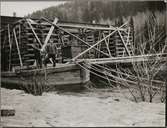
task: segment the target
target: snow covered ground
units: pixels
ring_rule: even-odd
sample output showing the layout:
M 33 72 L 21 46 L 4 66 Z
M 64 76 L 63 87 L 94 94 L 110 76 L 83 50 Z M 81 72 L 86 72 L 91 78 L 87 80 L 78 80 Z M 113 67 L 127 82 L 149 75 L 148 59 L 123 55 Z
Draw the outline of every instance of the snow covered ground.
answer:
M 142 102 L 136 103 L 131 101 L 126 98 L 121 94 L 117 92 L 110 92 L 98 91 L 94 92 L 72 93 L 63 93 L 53 92 L 45 93 L 41 96 L 34 96 L 30 94 L 27 94 L 20 90 L 12 90 L 1 88 L 1 105 L 5 105 L 12 106 L 16 111 L 15 116 L 6 117 L 2 117 L 1 122 L 2 126 L 24 126 L 24 127 L 28 126 L 43 127 L 47 126 L 48 127 L 53 126 L 57 127 L 62 126 L 118 126 L 127 126 L 125 127 L 132 126 L 158 126 L 165 127 L 165 103 L 154 103 Z

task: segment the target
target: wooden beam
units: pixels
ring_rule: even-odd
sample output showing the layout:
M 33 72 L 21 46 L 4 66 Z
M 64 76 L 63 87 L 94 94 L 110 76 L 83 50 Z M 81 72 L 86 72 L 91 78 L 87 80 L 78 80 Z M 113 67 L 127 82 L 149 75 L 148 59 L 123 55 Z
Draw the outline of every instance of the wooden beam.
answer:
M 163 54 L 152 54 L 144 55 L 132 56 L 120 57 L 106 58 L 90 59 L 86 59 L 84 60 L 92 64 L 104 64 L 111 63 L 109 64 L 114 63 L 126 63 L 139 62 L 148 61 L 152 60 L 157 59 L 157 56 L 163 56 L 160 58 L 158 58 L 159 60 L 166 61 L 167 57 L 167 53 Z
M 42 52 L 45 48 L 52 34 L 55 27 L 56 26 L 52 25 L 48 33 L 44 43 L 41 49 Z M 53 24 L 56 24 L 58 22 L 58 18 L 55 18 Z
M 26 20 L 32 31 L 34 35 L 41 47 L 42 47 L 42 44 L 34 30 L 34 29 L 29 20 L 30 19 L 26 19 Z
M 108 45 L 110 41 L 110 38 L 108 38 Z M 109 31 L 109 35 L 111 32 L 112 31 Z
M 102 36 L 101 31 L 99 31 L 98 41 L 101 40 Z M 101 42 L 98 46 L 97 44 L 97 47 L 100 51 L 101 47 Z M 98 53 L 98 58 L 100 58 L 100 53 Z
M 105 38 L 105 42 L 108 52 L 110 56 L 111 57 L 112 57 L 109 47 L 107 40 Z M 104 39 L 105 36 L 105 35 L 106 34 L 102 33 Z
M 128 34 L 126 42 L 127 45 L 129 43 L 129 39 L 130 31 L 130 26 L 128 29 Z
M 43 18 L 43 19 L 52 25 L 56 26 L 57 28 L 65 32 L 74 37 L 83 43 L 89 46 L 89 47 L 93 46 L 91 45 L 77 36 L 71 33 L 60 27 L 55 24 L 54 24 L 47 19 L 45 18 Z M 98 51 L 107 56 L 109 56 L 109 55 L 105 53 L 94 47 L 93 48 Z
M 116 79 L 116 80 L 124 83 L 125 82 L 132 83 L 130 84 L 138 85 L 138 83 L 134 81 L 123 78 L 118 77 L 114 75 L 111 73 L 107 72 L 108 76 L 112 76 L 111 77 Z M 163 84 L 159 87 L 158 85 L 158 87 L 154 85 L 155 86 L 152 86 L 153 89 L 157 89 L 160 90 L 162 88 L 165 92 L 165 86 Z M 149 88 L 149 84 L 141 83 L 144 87 Z M 133 87 L 135 87 L 134 85 Z
M 58 26 L 61 27 L 74 28 L 80 28 L 84 29 L 97 30 L 107 30 L 107 31 L 111 30 L 109 31 L 113 30 L 112 31 L 116 30 L 116 28 L 112 26 L 107 27 L 103 27 L 88 25 L 78 25 L 74 24 L 68 25 L 70 24 L 65 24 L 59 23 Z M 118 30 L 123 31 L 124 31 L 126 30 L 122 28 L 121 30 L 121 28 Z
M 56 24 L 58 25 L 57 26 L 65 28 L 83 29 L 98 30 L 103 30 L 112 31 L 116 30 L 116 28 L 110 25 L 111 26 L 104 24 L 95 24 L 81 23 L 73 22 L 75 23 L 70 22 L 72 23 L 68 22 L 66 22 L 62 23 L 64 22 L 60 22 Z M 120 31 L 124 31 L 125 33 L 126 29 L 122 28 L 119 28 Z M 45 23 L 42 24 L 45 25 L 49 25 L 50 23 L 49 24 Z M 33 24 L 38 24 L 34 22 L 35 23 L 30 23 Z
M 131 74 L 125 73 L 119 70 L 107 68 L 107 67 L 97 64 L 94 64 L 94 65 L 104 69 L 107 71 L 112 72 L 114 72 L 124 76 L 129 76 L 129 78 L 139 79 L 137 77 Z M 159 80 L 150 80 L 155 83 L 159 83 L 164 85 L 166 83 Z M 147 81 L 149 79 L 141 77 L 139 78 L 143 81 Z M 117 67 L 117 69 L 118 69 L 118 68 Z
M 11 56 L 12 46 L 11 42 L 10 38 L 11 40 L 10 35 L 11 37 L 10 32 L 10 25 L 8 23 L 8 38 L 10 50 L 9 53 L 9 71 L 11 68 Z
M 131 55 L 125 42 L 119 30 L 118 29 L 119 36 L 120 34 L 121 39 L 126 51 L 130 57 Z
M 16 44 L 17 49 L 20 62 L 20 66 L 23 66 L 22 60 L 19 47 L 16 35 L 15 29 L 14 27 L 13 31 Z

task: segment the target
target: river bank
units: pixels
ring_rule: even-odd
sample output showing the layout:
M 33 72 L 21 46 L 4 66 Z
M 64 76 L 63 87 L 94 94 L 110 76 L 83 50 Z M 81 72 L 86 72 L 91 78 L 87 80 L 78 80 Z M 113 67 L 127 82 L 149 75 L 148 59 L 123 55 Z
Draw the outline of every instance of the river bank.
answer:
M 35 96 L 28 94 L 23 91 L 14 89 L 12 90 L 1 88 L 1 105 L 6 105 L 11 106 L 16 110 L 15 116 L 7 117 L 2 117 L 1 122 L 2 126 L 16 126 L 43 127 L 47 126 L 48 127 L 53 126 L 57 127 L 62 126 L 119 126 L 161 126 L 161 127 L 165 126 L 165 103 L 155 103 L 141 102 L 137 103 L 133 102 L 126 98 L 121 94 L 117 92 L 113 92 L 107 91 L 109 92 L 99 91 L 94 92 L 70 93 L 63 93 L 53 92 L 45 93 L 41 96 Z

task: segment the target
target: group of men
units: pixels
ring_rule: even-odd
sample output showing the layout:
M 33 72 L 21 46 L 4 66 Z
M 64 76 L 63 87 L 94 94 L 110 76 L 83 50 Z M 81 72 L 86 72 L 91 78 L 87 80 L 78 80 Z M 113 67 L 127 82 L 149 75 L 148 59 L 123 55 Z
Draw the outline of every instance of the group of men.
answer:
M 46 68 L 47 66 L 48 61 L 49 63 L 50 58 L 51 58 L 53 65 L 54 68 L 56 65 L 57 48 L 56 44 L 53 42 L 53 39 L 50 39 L 48 43 L 47 43 L 45 48 L 43 49 L 45 50 L 41 50 L 40 47 L 40 46 L 36 39 L 34 37 L 32 48 L 33 46 L 34 55 L 36 60 L 36 64 L 38 68 L 42 68 L 42 62 Z

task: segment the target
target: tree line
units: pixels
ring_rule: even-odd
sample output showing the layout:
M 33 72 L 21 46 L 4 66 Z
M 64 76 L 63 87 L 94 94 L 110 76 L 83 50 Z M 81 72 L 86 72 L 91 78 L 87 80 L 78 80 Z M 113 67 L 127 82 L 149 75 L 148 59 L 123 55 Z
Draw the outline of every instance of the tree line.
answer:
M 157 11 L 164 11 L 166 7 L 165 3 L 162 1 L 116 1 L 104 0 L 106 1 L 94 0 L 73 0 L 75 1 L 70 1 L 58 6 L 54 6 L 41 10 L 36 11 L 31 14 L 28 15 L 28 17 L 35 18 L 45 17 L 50 19 L 54 19 L 56 17 L 63 21 L 69 21 L 86 22 L 90 23 L 93 21 L 97 22 L 98 24 L 101 19 L 108 20 L 112 20 L 116 18 L 122 17 L 133 16 L 140 12 L 144 12 L 148 10 L 152 12 Z

